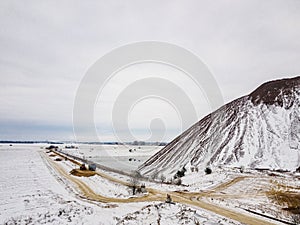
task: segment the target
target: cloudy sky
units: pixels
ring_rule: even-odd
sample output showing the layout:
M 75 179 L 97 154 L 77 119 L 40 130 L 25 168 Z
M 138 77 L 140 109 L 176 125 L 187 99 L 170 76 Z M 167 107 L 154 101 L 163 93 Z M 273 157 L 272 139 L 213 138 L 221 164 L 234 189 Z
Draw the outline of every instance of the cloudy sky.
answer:
M 72 121 L 74 100 L 81 81 L 90 67 L 100 58 L 111 50 L 130 43 L 149 40 L 160 41 L 175 44 L 196 54 L 208 67 L 218 84 L 226 103 L 250 92 L 263 82 L 278 78 L 300 75 L 300 1 L 296 0 L 256 0 L 243 1 L 233 0 L 199 1 L 74 1 L 21 1 L 1 0 L 0 7 L 0 140 L 75 140 Z M 95 122 L 102 140 L 116 140 L 111 113 L 117 95 L 132 82 L 140 78 L 157 76 L 169 80 L 181 87 L 191 99 L 197 110 L 197 120 L 212 110 L 208 105 L 202 92 L 192 85 L 184 74 L 169 66 L 152 63 L 135 65 L 118 72 L 106 86 L 95 104 Z M 149 127 L 153 119 L 161 118 L 167 131 L 163 139 L 169 141 L 184 129 L 180 115 L 176 112 L 176 105 L 164 100 L 149 97 L 136 102 L 128 113 L 128 125 L 135 138 L 146 140 L 149 136 Z M 156 128 L 158 133 L 161 124 Z

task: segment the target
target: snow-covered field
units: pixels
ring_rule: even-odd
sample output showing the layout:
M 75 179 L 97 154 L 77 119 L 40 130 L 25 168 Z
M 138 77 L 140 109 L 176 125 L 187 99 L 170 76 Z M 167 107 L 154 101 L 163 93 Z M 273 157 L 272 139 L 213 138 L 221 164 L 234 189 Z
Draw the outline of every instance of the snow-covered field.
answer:
M 70 196 L 66 189 L 51 175 L 49 170 L 41 158 L 38 152 L 40 146 L 15 145 L 13 146 L 1 146 L 0 155 L 1 162 L 0 166 L 1 170 L 0 188 L 1 186 L 0 223 L 15 224 L 45 224 L 50 223 L 57 224 L 68 221 L 80 224 L 87 220 L 94 213 L 94 209 L 90 206 L 84 203 L 79 203 L 74 197 Z
M 206 199 L 215 204 L 239 208 L 244 210 L 245 209 L 288 222 L 292 222 L 294 214 L 282 209 L 289 206 L 288 201 L 284 203 L 279 205 L 275 199 L 281 196 L 272 196 L 267 193 L 272 193 L 272 190 L 277 190 L 283 193 L 294 193 L 300 197 L 300 183 L 299 176 L 292 173 L 280 174 L 282 173 L 264 172 L 257 172 L 253 171 L 244 178 L 244 179 L 236 183 L 222 189 L 216 195 L 212 194 L 211 198 Z M 298 208 L 300 204 L 298 201 Z
M 55 157 L 49 157 L 45 152 L 44 145 L 0 145 L 0 224 L 240 224 L 240 223 L 195 206 L 187 205 L 178 203 L 174 204 L 167 204 L 162 201 L 151 201 L 128 203 L 110 202 L 104 203 L 87 200 L 74 183 L 64 177 L 54 168 L 53 164 L 58 166 L 68 174 L 70 170 L 79 166 L 67 161 L 55 161 Z M 205 175 L 204 171 L 194 172 L 188 171 L 182 179 L 184 185 L 180 186 L 147 181 L 142 181 L 146 186 L 162 192 L 169 193 L 175 190 L 174 195 L 180 196 L 180 193 L 195 194 L 190 197 L 196 202 L 198 198 L 208 204 L 214 204 L 241 214 L 248 213 L 243 209 L 248 209 L 263 214 L 291 221 L 288 213 L 284 214 L 280 207 L 264 193 L 276 186 L 294 187 L 293 191 L 299 191 L 299 177 L 291 173 L 286 173 L 247 171 L 240 173 L 239 169 L 219 168 L 214 168 L 212 174 Z M 98 170 L 99 175 L 89 177 L 75 177 L 78 181 L 82 182 L 97 194 L 108 198 L 124 200 L 133 198 L 130 188 L 123 182 L 131 182 L 129 177 L 111 172 Z M 102 173 L 121 182 L 115 182 L 100 174 Z M 252 213 L 253 218 L 265 219 Z M 274 224 L 281 224 L 280 222 L 270 221 Z
M 70 189 L 51 168 L 49 168 L 40 155 L 41 145 L 16 145 L 12 146 L 6 145 L 0 145 L 0 168 L 1 172 L 0 177 L 0 224 L 116 224 L 115 217 L 125 215 L 128 213 L 138 210 L 143 207 L 144 203 L 112 204 L 92 203 L 79 199 L 75 193 L 70 191 Z
M 129 217 L 140 211 L 143 214 L 145 207 L 152 202 L 119 204 L 111 203 L 93 203 L 78 197 L 76 192 L 72 192 L 72 187 L 51 168 L 43 158 L 41 153 L 43 150 L 41 145 L 0 145 L 0 166 L 1 170 L 0 185 L 0 224 L 118 224 L 126 224 Z M 98 176 L 89 178 L 80 178 L 90 185 L 93 189 L 102 194 L 115 197 L 118 193 L 120 198 L 128 196 L 128 192 L 126 188 L 119 186 L 115 187 L 109 182 Z M 183 206 L 173 206 L 166 210 L 166 205 L 162 205 L 161 214 L 162 220 L 169 221 L 169 218 L 173 216 L 174 212 L 180 213 Z M 206 212 L 205 218 L 215 218 L 215 220 L 223 220 L 219 216 Z M 134 224 L 149 224 L 147 221 L 137 218 L 136 223 L 130 220 Z M 67 164 L 67 162 L 60 162 L 65 169 L 69 169 L 73 166 Z M 195 210 L 189 208 L 185 211 L 194 213 Z M 182 220 L 187 220 L 183 215 Z M 152 219 L 159 215 L 153 215 Z M 166 222 L 160 224 L 170 224 Z M 154 205 L 159 203 L 151 203 Z
M 175 204 L 160 203 L 148 205 L 144 207 L 140 210 L 129 214 L 122 218 L 118 219 L 118 225 L 133 225 L 156 224 L 168 225 L 183 224 L 189 225 L 198 224 L 212 225 L 223 224 L 229 224 L 233 225 L 235 224 L 239 224 L 228 219 L 213 215 L 203 210 L 196 210 L 181 204 Z

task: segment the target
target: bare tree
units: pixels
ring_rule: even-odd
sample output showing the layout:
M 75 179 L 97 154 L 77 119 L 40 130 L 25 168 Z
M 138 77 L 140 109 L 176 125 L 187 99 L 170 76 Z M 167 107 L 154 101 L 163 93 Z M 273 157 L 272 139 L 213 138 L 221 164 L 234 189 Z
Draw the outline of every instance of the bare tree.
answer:
M 137 188 L 138 189 L 139 182 L 139 178 L 141 178 L 140 173 L 136 171 L 132 173 L 130 181 L 130 187 L 132 190 L 133 195 L 137 194 L 136 193 Z

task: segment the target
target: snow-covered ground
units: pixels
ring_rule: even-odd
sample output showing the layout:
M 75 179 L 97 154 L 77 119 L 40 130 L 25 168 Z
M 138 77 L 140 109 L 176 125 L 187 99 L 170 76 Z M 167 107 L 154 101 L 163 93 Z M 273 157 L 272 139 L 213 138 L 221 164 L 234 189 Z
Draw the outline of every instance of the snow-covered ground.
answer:
M 213 215 L 203 210 L 196 210 L 181 204 L 175 204 L 160 203 L 148 205 L 144 207 L 140 210 L 129 214 L 124 217 L 118 219 L 118 225 L 133 225 L 156 224 L 164 225 L 177 224 L 181 224 L 192 225 L 196 224 L 213 225 L 231 224 L 232 225 L 240 223 L 215 215 Z
M 131 191 L 128 187 L 115 182 L 112 182 L 100 176 L 96 175 L 88 177 L 75 177 L 78 179 L 84 182 L 85 183 L 93 190 L 98 194 L 106 197 L 119 198 L 127 198 L 131 197 Z M 78 165 L 74 166 L 73 162 L 67 161 L 59 161 L 61 162 L 57 162 L 67 171 L 70 171 L 75 168 L 76 168 L 80 167 Z
M 0 224 L 95 224 L 116 224 L 115 217 L 125 215 L 140 209 L 145 203 L 112 204 L 96 203 L 92 203 L 79 199 L 62 181 L 58 182 L 59 178 L 57 174 L 49 168 L 40 155 L 42 145 L 1 145 L 0 150 Z
M 289 222 L 292 222 L 293 215 L 287 211 L 283 210 L 284 205 L 278 205 L 278 203 L 267 194 L 270 190 L 279 188 L 284 192 L 291 192 L 300 194 L 300 180 L 295 173 L 282 173 L 270 171 L 264 171 L 260 172 L 252 170 L 240 175 L 237 170 L 230 172 L 232 173 L 228 176 L 234 179 L 234 177 L 238 178 L 242 176 L 244 178 L 227 186 L 225 185 L 211 194 L 205 201 L 230 208 L 234 208 L 239 211 L 249 210 L 267 216 Z M 211 175 L 207 175 L 208 178 Z M 275 220 L 273 223 L 277 223 Z
M 65 188 L 53 177 L 38 153 L 39 146 L 16 145 L 12 146 L 1 146 L 0 155 L 1 162 L 0 165 L 1 170 L 0 181 L 1 192 L 0 217 L 0 223 L 15 224 L 43 224 L 50 223 L 57 224 L 68 221 L 80 224 L 90 217 L 94 213 L 94 209 L 90 206 L 86 204 L 77 202 L 75 198 L 69 195 Z
M 222 221 L 226 220 L 212 213 L 201 211 L 179 205 L 173 206 L 168 206 L 164 204 L 147 202 L 119 204 L 113 203 L 98 203 L 92 202 L 79 198 L 76 192 L 74 192 L 72 185 L 68 184 L 47 162 L 43 157 L 45 150 L 43 149 L 44 145 L 18 145 L 16 144 L 12 146 L 6 145 L 0 145 L 0 167 L 1 171 L 0 180 L 0 224 L 118 224 L 124 224 L 127 219 L 138 212 L 142 214 L 149 203 L 153 207 L 160 208 L 161 215 L 156 215 L 157 219 L 161 217 L 162 221 L 170 221 L 170 219 L 176 212 L 178 215 L 174 221 L 184 222 L 190 214 L 202 213 L 204 217 Z M 108 196 L 115 197 L 124 198 L 128 196 L 128 191 L 126 187 L 118 185 L 104 179 L 99 176 L 79 178 L 88 184 L 95 191 Z M 62 161 L 57 163 L 61 164 L 67 171 L 73 167 L 69 162 Z M 136 223 L 131 220 L 132 224 L 149 224 L 150 219 L 141 221 L 138 217 Z M 178 216 L 182 214 L 182 218 Z
M 67 173 L 76 166 L 69 161 L 55 161 L 55 157 L 49 157 L 45 152 L 44 145 L 20 145 L 14 144 L 13 146 L 5 145 L 0 145 L 0 224 L 241 224 L 200 208 L 179 204 L 168 204 L 160 202 L 112 203 L 102 203 L 88 200 L 84 198 L 74 183 L 62 176 L 51 165 L 52 161 Z M 182 178 L 183 186 L 163 184 L 142 180 L 141 183 L 145 183 L 146 187 L 165 192 L 180 191 L 184 193 L 198 193 L 202 201 L 206 201 L 240 213 L 246 213 L 244 208 L 268 215 L 286 219 L 286 217 L 279 215 L 282 211 L 274 202 L 267 197 L 264 193 L 279 183 L 281 186 L 300 187 L 299 179 L 294 174 L 284 173 L 248 171 L 241 173 L 238 169 L 220 168 L 214 168 L 212 174 L 206 175 L 203 171 L 195 172 L 187 171 L 186 176 Z M 125 200 L 132 197 L 130 190 L 122 181 L 127 182 L 131 179 L 127 176 L 105 171 L 97 170 L 122 182 L 116 182 L 97 175 L 90 177 L 76 177 L 79 181 L 83 182 L 97 194 L 110 198 L 116 198 Z M 257 218 L 257 215 L 250 215 Z

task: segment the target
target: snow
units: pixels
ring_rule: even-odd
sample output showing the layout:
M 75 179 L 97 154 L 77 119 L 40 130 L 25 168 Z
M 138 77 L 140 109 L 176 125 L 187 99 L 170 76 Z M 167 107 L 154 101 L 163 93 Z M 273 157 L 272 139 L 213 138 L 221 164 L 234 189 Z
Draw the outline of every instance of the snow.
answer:
M 0 153 L 1 165 L 0 163 L 1 173 L 0 185 L 1 189 L 0 222 L 6 222 L 9 224 L 25 224 L 30 222 L 33 224 L 44 224 L 48 223 L 57 224 L 68 221 L 72 221 L 80 224 L 83 219 L 94 213 L 92 208 L 83 204 L 78 204 L 58 182 L 50 173 L 38 153 L 39 146 L 30 147 L 19 145 L 11 147 L 1 147 Z
M 95 176 L 87 177 L 75 177 L 78 179 L 82 181 L 95 191 L 95 193 L 99 194 L 106 197 L 119 198 L 123 198 L 125 199 L 131 197 L 131 190 L 126 186 L 113 182 L 112 182 L 97 175 L 93 175 Z M 78 166 L 74 166 L 74 164 L 69 161 L 60 161 L 59 164 L 68 172 L 77 167 L 78 169 Z
M 231 224 L 240 224 L 240 223 L 229 220 L 225 218 L 220 217 L 216 215 L 212 215 L 206 211 L 193 209 L 185 206 L 181 204 L 176 204 L 160 203 L 158 204 L 154 204 L 148 205 L 144 207 L 140 210 L 129 214 L 122 218 L 119 218 L 118 225 L 129 225 L 158 224 L 162 225 L 179 224 L 193 225 L 194 224 L 214 225 Z M 144 222 L 147 221 L 147 223 Z
M 298 188 L 300 185 L 299 179 L 295 179 L 295 174 L 291 173 L 279 173 L 268 171 L 258 172 L 254 170 L 248 170 L 246 174 L 243 174 L 244 178 L 238 182 L 231 185 L 227 187 L 226 186 L 218 191 L 211 194 L 210 198 L 205 198 L 205 201 L 219 205 L 229 208 L 235 208 L 236 211 L 244 212 L 246 208 L 247 209 L 268 216 L 290 222 L 292 215 L 286 211 L 282 210 L 282 207 L 277 204 L 269 198 L 266 193 L 279 184 L 284 188 L 284 191 L 291 192 L 289 191 L 295 192 L 300 194 L 300 190 Z M 231 178 L 239 177 L 237 173 L 234 176 L 234 171 L 232 171 Z M 271 222 L 275 224 L 283 224 L 272 220 Z
M 66 183 L 53 171 L 49 168 L 40 155 L 42 145 L 18 145 L 16 144 L 12 146 L 6 145 L 0 145 L 0 168 L 1 172 L 0 179 L 0 224 L 95 224 L 116 224 L 115 217 L 125 215 L 141 208 L 146 203 L 111 204 L 94 203 L 83 200 L 77 197 L 76 193 L 71 192 Z
M 78 198 L 77 193 L 73 191 L 70 184 L 56 173 L 44 160 L 41 145 L 13 145 L 15 146 L 2 145 L 0 148 L 0 156 L 1 162 L 0 167 L 2 172 L 0 182 L 0 224 L 117 224 L 116 217 L 126 217 L 126 215 L 140 210 L 150 203 L 136 203 L 116 204 L 92 203 L 82 199 Z M 80 178 L 89 185 L 93 189 L 101 194 L 113 197 L 128 197 L 128 190 L 113 183 L 103 179 L 99 176 Z M 66 170 L 75 167 L 67 161 L 55 162 L 61 164 Z
M 69 161 L 54 161 L 55 157 L 48 157 L 42 145 L 1 145 L 0 150 L 0 168 L 2 172 L 0 176 L 0 224 L 146 224 L 155 223 L 159 220 L 161 224 L 196 224 L 196 220 L 201 224 L 239 224 L 239 223 L 202 209 L 177 203 L 173 205 L 160 202 L 116 203 L 103 203 L 91 201 L 84 198 L 71 181 L 61 176 L 51 165 L 48 160 L 58 165 L 68 172 L 76 166 Z M 202 200 L 239 212 L 246 212 L 241 208 L 246 208 L 269 215 L 285 219 L 285 215 L 280 215 L 281 209 L 273 202 L 265 196 L 261 194 L 272 187 L 274 179 L 284 185 L 299 187 L 299 179 L 295 179 L 296 174 L 290 173 L 266 172 L 260 172 L 246 169 L 242 175 L 238 169 L 215 167 L 212 174 L 206 175 L 201 171 L 195 173 L 187 172 L 186 176 L 182 178 L 184 186 L 170 185 L 147 181 L 139 181 L 149 187 L 165 192 L 178 191 L 200 193 L 210 193 L 207 198 L 203 198 Z M 107 197 L 124 199 L 132 197 L 130 191 L 127 186 L 111 181 L 100 176 L 96 175 L 91 177 L 75 177 L 86 184 L 94 191 L 99 194 Z M 123 181 L 129 181 L 129 177 L 111 172 L 99 170 L 97 171 Z M 241 176 L 246 177 L 238 182 L 220 188 L 218 186 Z M 244 196 L 252 196 L 251 198 Z
M 288 103 L 283 98 L 288 96 L 278 96 L 278 103 L 269 104 L 261 101 L 255 104 L 249 95 L 239 98 L 223 106 L 214 112 L 203 118 L 149 159 L 138 170 L 144 175 L 150 176 L 158 171 L 164 174 L 167 178 L 171 178 L 179 170 L 184 166 L 188 169 L 191 167 L 196 167 L 201 170 L 208 166 L 225 166 L 255 168 L 286 169 L 294 171 L 299 167 L 300 163 L 300 94 L 299 77 L 297 81 L 298 86 L 288 88 L 286 92 L 290 94 Z M 267 96 L 259 96 L 264 99 Z

